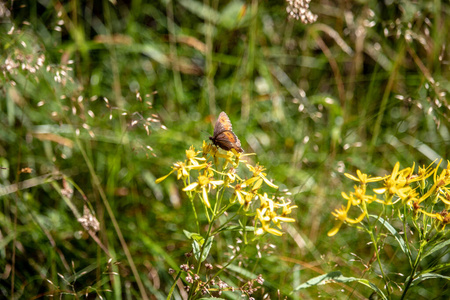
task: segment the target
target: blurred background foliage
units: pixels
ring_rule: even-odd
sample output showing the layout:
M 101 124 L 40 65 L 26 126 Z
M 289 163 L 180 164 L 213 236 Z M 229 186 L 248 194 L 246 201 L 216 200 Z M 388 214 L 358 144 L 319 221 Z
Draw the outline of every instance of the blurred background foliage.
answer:
M 169 172 L 172 162 L 184 159 L 186 149 L 193 145 L 198 149 L 212 132 L 212 123 L 220 111 L 227 111 L 246 152 L 253 152 L 276 184 L 291 191 L 298 222 L 286 227 L 283 238 L 267 237 L 236 267 L 221 276 L 236 284 L 250 274 L 262 274 L 266 281 L 256 298 L 268 293 L 272 299 L 290 297 L 294 299 L 337 298 L 367 299 L 371 292 L 362 286 L 338 284 L 320 286 L 289 294 L 293 288 L 312 277 L 338 269 L 346 276 L 365 277 L 381 287 L 368 242 L 356 229 L 344 227 L 333 239 L 325 235 L 332 226 L 331 210 L 342 204 L 340 193 L 353 185 L 342 174 L 358 170 L 375 175 L 385 175 L 398 160 L 403 167 L 449 158 L 449 54 L 450 4 L 446 1 L 323 1 L 311 1 L 310 8 L 319 18 L 310 25 L 287 17 L 285 1 L 220 1 L 216 0 L 102 1 L 1 1 L 0 6 L 0 126 L 0 204 L 0 296 L 9 298 L 76 297 L 133 298 L 165 299 L 173 280 L 167 269 L 178 269 L 191 245 L 181 230 L 195 225 L 190 206 L 181 195 L 174 177 L 157 186 L 153 180 Z M 401 283 L 406 263 L 392 239 L 386 238 L 383 253 L 392 276 Z M 427 280 L 413 290 L 419 300 L 450 296 L 446 280 Z M 212 248 L 213 264 L 225 262 L 231 253 L 221 251 L 237 243 L 229 237 Z M 97 233 L 81 226 L 85 204 L 101 224 Z M 176 291 L 176 298 L 183 298 L 183 292 Z M 228 299 L 236 299 L 236 294 L 227 294 Z

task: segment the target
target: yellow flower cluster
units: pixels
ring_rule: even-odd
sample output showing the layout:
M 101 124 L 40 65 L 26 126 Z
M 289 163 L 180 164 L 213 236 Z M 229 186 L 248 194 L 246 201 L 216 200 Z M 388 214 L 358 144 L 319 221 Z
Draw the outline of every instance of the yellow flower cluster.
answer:
M 223 209 L 218 206 L 218 195 L 226 195 L 225 191 L 230 191 L 229 204 L 239 203 L 243 213 L 249 216 L 255 216 L 255 234 L 260 235 L 266 233 L 282 236 L 282 232 L 274 227 L 281 229 L 281 222 L 295 222 L 294 218 L 288 217 L 296 206 L 291 204 L 282 197 L 270 197 L 265 193 L 261 193 L 263 183 L 275 189 L 279 188 L 266 177 L 265 168 L 257 163 L 254 167 L 242 158 L 253 154 L 242 154 L 232 150 L 225 153 L 219 152 L 218 148 L 203 141 L 202 150 L 196 151 L 192 145 L 186 152 L 186 160 L 174 163 L 170 173 L 156 180 L 156 183 L 160 183 L 173 173 L 177 172 L 177 179 L 183 181 L 185 186 L 183 190 L 193 199 L 197 194 L 204 205 L 215 215 Z M 252 175 L 247 179 L 242 179 L 237 173 L 240 164 L 244 164 Z M 212 190 L 215 190 L 216 202 L 212 204 Z M 255 209 L 256 213 L 248 210 Z
M 432 168 L 434 162 L 427 167 L 419 167 L 417 174 L 414 173 L 415 165 L 401 170 L 399 162 L 396 163 L 391 174 L 381 177 L 370 177 L 357 169 L 357 176 L 345 173 L 345 177 L 360 183 L 354 187 L 354 192 L 346 193 L 342 191 L 341 195 L 347 202 L 347 206 L 343 205 L 332 213 L 338 221 L 334 227 L 328 232 L 328 236 L 334 236 L 339 230 L 343 223 L 354 224 L 360 223 L 368 214 L 367 206 L 373 202 L 388 206 L 400 203 L 407 206 L 416 218 L 422 213 L 435 219 L 436 229 L 443 230 L 446 224 L 450 222 L 450 215 L 447 211 L 450 205 L 450 162 L 447 162 L 447 167 L 438 175 L 439 166 L 442 161 Z M 375 182 L 384 182 L 381 187 L 372 189 L 373 195 L 366 195 L 367 185 Z M 349 211 L 353 208 L 359 209 L 360 215 L 356 218 L 349 218 Z M 442 211 L 434 213 L 433 208 L 441 201 L 444 207 Z M 426 180 L 434 174 L 432 185 Z M 425 209 L 420 205 L 426 203 Z M 378 195 L 383 196 L 380 200 Z

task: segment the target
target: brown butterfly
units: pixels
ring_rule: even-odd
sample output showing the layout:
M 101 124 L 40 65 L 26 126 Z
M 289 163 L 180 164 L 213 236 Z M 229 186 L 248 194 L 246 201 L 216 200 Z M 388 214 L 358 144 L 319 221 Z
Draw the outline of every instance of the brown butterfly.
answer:
M 238 152 L 245 152 L 241 147 L 240 141 L 236 135 L 232 130 L 232 126 L 231 122 L 229 118 L 225 112 L 220 112 L 218 119 L 215 124 L 213 136 L 208 138 L 213 142 L 213 144 L 227 151 L 234 149 Z

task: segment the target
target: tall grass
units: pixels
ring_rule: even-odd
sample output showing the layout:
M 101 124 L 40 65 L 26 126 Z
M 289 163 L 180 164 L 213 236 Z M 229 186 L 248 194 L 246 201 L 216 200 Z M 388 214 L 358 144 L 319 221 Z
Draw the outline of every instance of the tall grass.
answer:
M 340 192 L 351 187 L 342 174 L 360 169 L 382 177 L 399 161 L 402 166 L 410 166 L 413 161 L 427 165 L 435 159 L 449 159 L 449 52 L 450 6 L 446 1 L 399 2 L 313 1 L 309 6 L 319 19 L 310 25 L 288 18 L 285 1 L 85 1 L 65 1 L 7 1 L 0 4 L 0 125 L 0 202 L 0 261 L 1 269 L 0 295 L 7 298 L 82 297 L 86 294 L 111 299 L 165 299 L 174 280 L 168 268 L 178 269 L 191 245 L 182 232 L 196 222 L 176 180 L 168 179 L 160 186 L 154 180 L 170 171 L 171 162 L 184 159 L 184 150 L 193 145 L 198 149 L 212 132 L 211 124 L 220 111 L 227 111 L 246 152 L 256 152 L 258 161 L 269 170 L 280 189 L 288 188 L 297 207 L 297 223 L 286 226 L 283 238 L 269 237 L 249 253 L 238 268 L 225 272 L 223 277 L 236 284 L 248 277 L 248 273 L 263 274 L 265 282 L 256 299 L 268 294 L 271 298 L 314 299 L 318 297 L 367 298 L 371 290 L 351 283 L 320 285 L 292 293 L 293 288 L 311 278 L 338 269 L 347 276 L 363 277 L 383 287 L 377 268 L 370 264 L 373 254 L 364 235 L 353 229 L 342 229 L 334 239 L 325 235 L 332 227 L 331 211 L 341 203 Z M 437 298 L 450 295 L 446 279 L 426 280 L 412 290 L 416 299 Z M 396 246 L 387 239 L 382 253 L 392 272 L 400 277 L 404 267 Z M 231 256 L 212 247 L 213 264 Z M 173 292 L 176 299 L 186 296 L 181 287 Z M 430 261 L 447 260 L 446 256 L 429 258 Z M 237 294 L 221 296 L 234 300 Z M 398 286 L 392 295 L 402 294 Z M 222 243 L 233 245 L 232 239 Z

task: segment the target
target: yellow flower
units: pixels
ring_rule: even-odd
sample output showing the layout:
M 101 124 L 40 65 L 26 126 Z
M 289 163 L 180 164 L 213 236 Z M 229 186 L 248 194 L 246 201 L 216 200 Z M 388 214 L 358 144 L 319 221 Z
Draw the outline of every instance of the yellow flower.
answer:
M 207 206 L 209 209 L 211 206 L 208 197 L 208 192 L 209 192 L 211 188 L 215 188 L 220 185 L 221 185 L 225 184 L 223 180 L 212 180 L 208 177 L 204 175 L 199 175 L 198 177 L 198 181 L 191 184 L 187 186 L 182 190 L 185 191 L 190 191 L 195 189 L 198 187 L 202 193 L 202 199 L 203 201 Z
M 366 202 L 370 204 L 374 201 L 380 202 L 384 203 L 382 201 L 376 198 L 376 195 L 370 196 L 369 195 L 365 195 L 365 187 L 362 187 L 354 186 L 355 192 L 351 192 L 348 196 L 345 192 L 341 192 L 341 196 L 345 199 L 349 201 L 350 201 L 352 206 L 356 206 L 360 205 L 362 201 Z
M 341 196 L 345 199 L 350 203 L 350 205 L 356 206 L 360 204 L 361 203 L 360 199 L 355 198 L 353 195 L 353 193 L 350 193 L 350 195 L 348 195 L 344 192 L 341 192 Z
M 442 187 L 439 192 L 439 196 L 438 197 L 446 206 L 450 206 L 450 189 L 446 187 Z
M 290 203 L 286 203 L 283 198 L 282 201 L 282 203 L 278 203 L 277 205 L 278 207 L 282 207 L 282 211 L 281 215 L 279 215 L 275 216 L 272 220 L 275 225 L 280 228 L 281 228 L 281 222 L 286 222 L 284 223 L 291 222 L 295 222 L 295 219 L 290 217 L 286 217 L 293 211 L 291 210 L 297 208 L 297 206 L 296 205 L 290 206 Z
M 257 208 L 257 212 L 257 216 L 256 216 L 259 220 L 261 224 L 261 228 L 258 228 L 255 232 L 256 235 L 260 235 L 264 233 L 265 232 L 278 236 L 282 236 L 282 232 L 276 229 L 270 227 L 270 221 L 273 214 L 274 213 L 266 208 L 262 209 Z
M 251 153 L 245 154 L 237 152 L 235 149 L 231 149 L 231 150 L 226 152 L 225 154 L 219 153 L 216 154 L 217 157 L 220 157 L 225 159 L 226 161 L 224 168 L 226 167 L 228 163 L 233 164 L 231 165 L 235 168 L 238 168 L 240 162 L 246 162 L 243 160 L 241 160 L 241 157 L 252 155 L 254 155 L 254 153 Z
M 245 201 L 244 206 L 244 210 L 247 211 L 252 201 L 256 195 L 255 193 L 251 192 L 245 194 L 244 203 Z
M 227 153 L 222 153 L 216 150 L 213 155 L 215 162 L 216 165 L 218 165 L 218 158 L 222 158 L 226 161 L 225 162 L 223 166 L 223 170 L 224 169 L 227 167 L 228 163 L 233 164 L 233 161 L 231 156 L 229 155 L 230 151 L 226 152 Z
M 419 167 L 418 172 L 418 179 L 420 182 L 421 189 L 424 189 L 425 187 L 425 180 L 436 172 L 437 168 L 432 168 L 433 163 L 434 164 L 436 160 L 434 160 L 428 167 L 422 166 L 424 167 Z M 438 165 L 438 167 L 440 163 L 439 161 Z
M 415 203 L 419 204 L 420 203 L 419 198 L 419 193 L 415 190 L 411 189 L 408 193 L 400 195 L 398 196 L 401 198 L 402 202 L 402 204 L 413 205 L 410 203 Z
M 370 182 L 375 182 L 380 181 L 384 179 L 383 177 L 375 177 L 371 178 L 366 174 L 362 173 L 359 169 L 355 172 L 357 173 L 357 177 L 354 176 L 350 174 L 346 173 L 344 175 L 348 178 L 352 180 L 360 182 L 361 185 L 365 185 Z
M 242 153 L 238 152 L 233 148 L 232 151 L 235 157 L 233 164 L 234 167 L 238 167 L 240 161 L 241 155 L 243 155 Z
M 412 189 L 408 184 L 411 182 L 410 178 L 412 174 L 412 168 L 406 168 L 402 170 L 399 170 L 400 165 L 398 161 L 395 165 L 391 175 L 386 176 L 384 182 L 384 187 L 372 190 L 378 194 L 386 193 L 386 199 L 384 204 L 388 205 L 392 204 L 392 199 L 395 194 L 401 198 L 405 198 L 406 196 Z
M 236 179 L 236 178 L 240 179 L 238 175 L 236 173 L 236 169 L 234 168 L 230 168 L 226 174 L 226 175 L 228 178 L 230 182 L 234 182 Z
M 298 206 L 294 205 L 291 206 L 290 203 L 284 203 L 284 200 L 282 205 L 281 205 L 283 209 L 282 212 L 282 216 L 286 216 L 292 213 L 292 209 L 298 208 Z
M 446 225 L 450 223 L 450 214 L 445 210 L 441 211 L 443 212 L 437 213 L 437 220 L 439 220 L 441 224 L 441 226 L 440 230 L 444 230 Z
M 208 154 L 214 154 L 215 152 L 213 150 L 213 146 L 205 141 L 206 140 L 203 140 L 202 149 L 202 157 L 205 159 Z
M 245 184 L 236 184 L 236 186 L 234 188 L 235 191 L 234 192 L 235 196 L 237 197 L 240 204 L 243 205 L 245 204 L 245 200 L 244 200 L 247 194 L 248 193 L 242 190 L 245 186 Z
M 247 180 L 246 183 L 247 185 L 251 185 L 255 182 L 255 186 L 252 188 L 255 190 L 259 189 L 263 181 L 268 185 L 273 188 L 278 189 L 278 186 L 274 184 L 269 180 L 266 177 L 267 174 L 262 172 L 266 169 L 258 164 L 257 165 L 253 167 L 252 165 L 248 164 L 246 164 L 247 168 L 253 173 L 253 177 Z
M 348 201 L 347 206 L 347 207 L 343 206 L 343 205 L 339 208 L 336 209 L 335 212 L 332 212 L 338 222 L 327 234 L 329 237 L 333 236 L 337 233 L 344 222 L 346 222 L 352 224 L 356 224 L 361 222 L 365 216 L 365 215 L 364 211 L 358 218 L 354 219 L 348 218 L 348 212 L 352 205 L 351 206 L 351 201 Z
M 450 223 L 450 214 L 446 211 L 448 210 L 443 210 L 442 212 L 434 213 L 429 213 L 421 209 L 419 209 L 420 212 L 428 216 L 433 218 L 438 222 L 441 227 L 439 228 L 435 228 L 438 230 L 444 230 L 446 225 Z
M 443 187 L 445 187 L 450 184 L 450 162 L 447 162 L 447 168 L 442 170 L 442 171 L 438 177 L 437 174 L 437 170 L 439 166 L 440 162 L 436 168 L 436 171 L 434 177 L 434 187 L 438 189 L 438 192 L 441 191 Z
M 199 164 L 198 161 L 204 161 L 207 160 L 203 157 L 197 157 L 198 154 L 202 152 L 200 151 L 195 151 L 195 149 L 192 145 L 189 149 L 190 150 L 186 150 L 186 159 L 187 157 L 188 164 L 197 165 Z
M 178 181 L 181 178 L 185 179 L 185 178 L 189 177 L 189 170 L 193 169 L 198 170 L 202 169 L 207 167 L 207 164 L 203 164 L 199 165 L 200 164 L 185 166 L 187 165 L 183 162 L 179 161 L 172 166 L 172 171 L 170 172 L 166 175 L 155 180 L 155 183 L 159 183 L 166 179 L 169 176 L 174 172 L 176 171 L 177 173 L 177 177 Z
M 256 235 L 260 235 L 266 232 L 274 235 L 281 236 L 282 232 L 269 226 L 271 222 L 276 226 L 281 229 L 281 222 L 295 222 L 294 218 L 286 217 L 293 211 L 291 210 L 298 207 L 296 206 L 290 206 L 290 203 L 286 203 L 284 199 L 281 199 L 281 202 L 275 202 L 274 199 L 269 198 L 265 192 L 263 195 L 257 195 L 260 200 L 260 207 L 256 211 L 257 213 L 255 218 L 259 220 L 261 224 L 261 228 L 258 228 L 255 232 Z M 277 211 L 282 206 L 283 210 L 280 216 Z
M 370 204 L 372 202 L 377 199 L 375 195 L 371 196 L 364 194 L 366 193 L 366 189 L 362 187 L 359 187 L 355 186 L 354 189 L 355 189 L 354 196 L 360 201 L 358 202 L 364 201 Z

